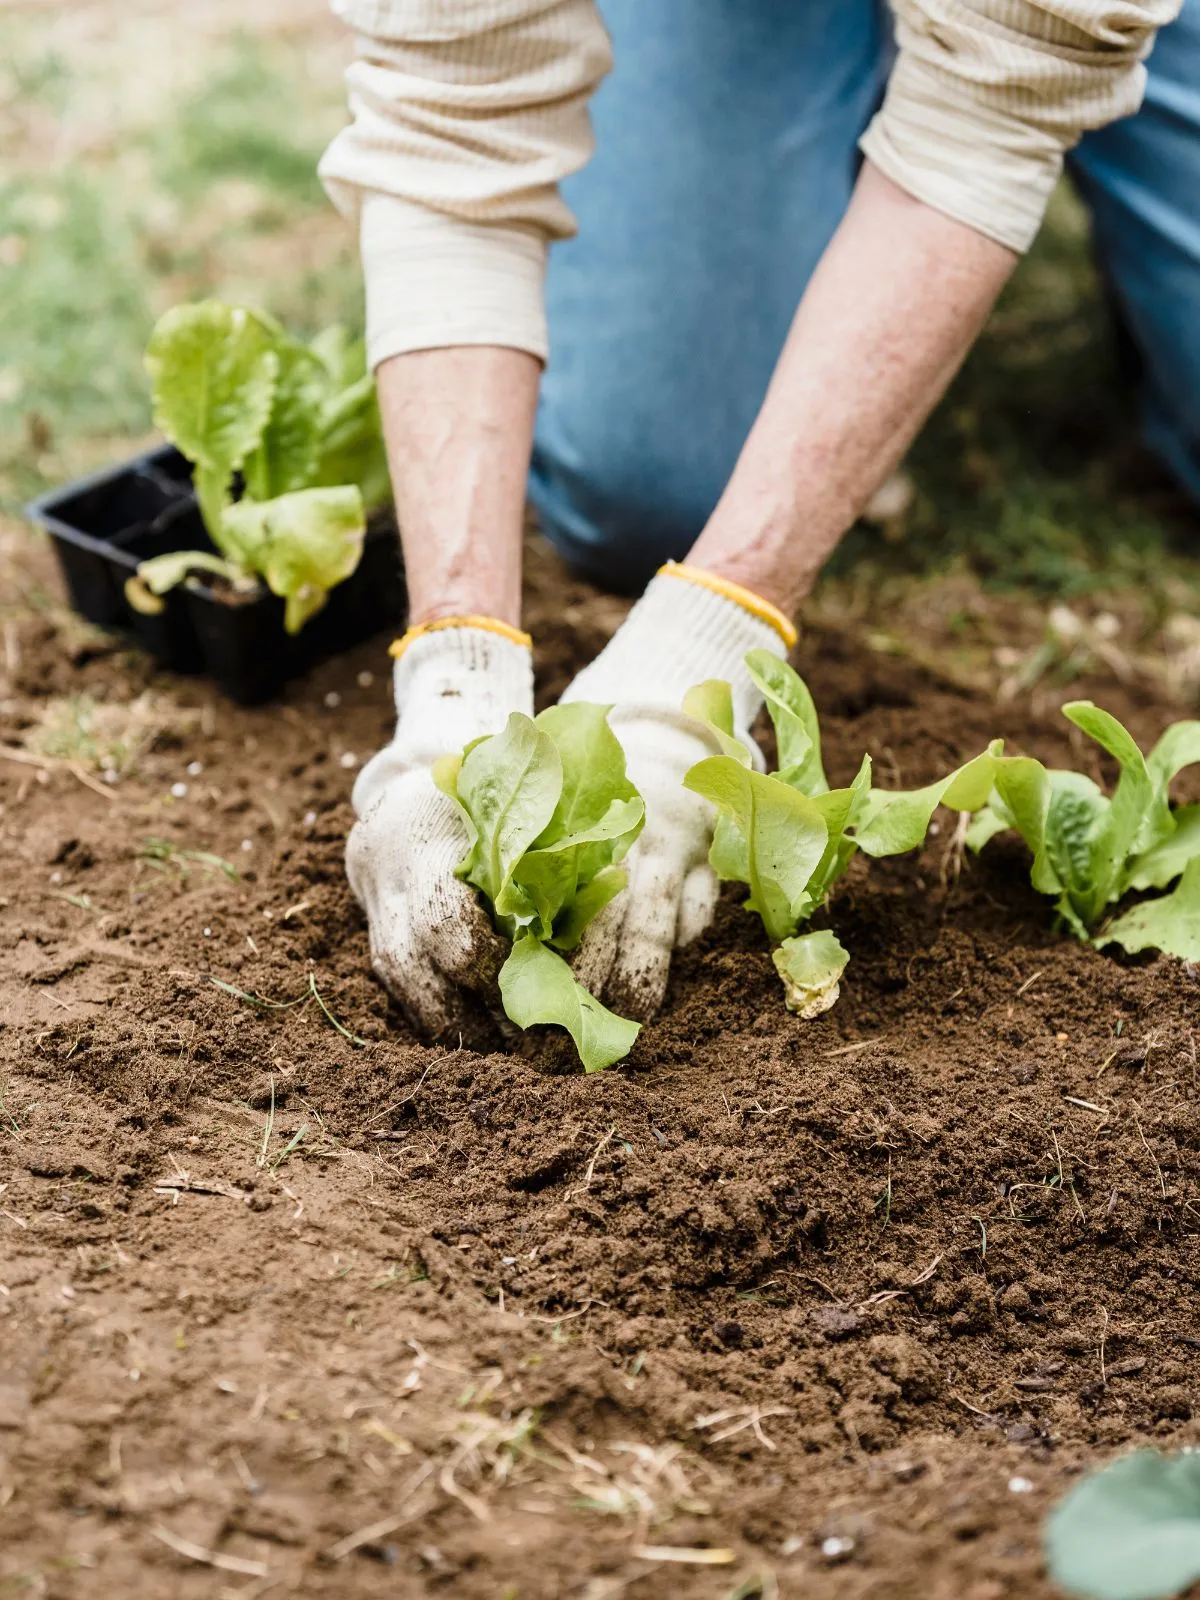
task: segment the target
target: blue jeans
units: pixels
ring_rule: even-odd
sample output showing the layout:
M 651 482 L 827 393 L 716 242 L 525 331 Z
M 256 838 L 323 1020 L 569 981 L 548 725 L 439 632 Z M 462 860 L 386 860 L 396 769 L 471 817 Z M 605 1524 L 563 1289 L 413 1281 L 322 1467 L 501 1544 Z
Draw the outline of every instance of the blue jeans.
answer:
M 637 590 L 666 558 L 682 559 L 698 535 L 727 480 L 759 406 L 803 288 L 846 208 L 857 167 L 856 142 L 882 95 L 891 52 L 888 24 L 877 0 L 604 0 L 617 65 L 592 104 L 598 149 L 590 164 L 563 189 L 580 223 L 579 237 L 552 249 L 547 289 L 552 351 L 543 384 L 530 488 L 546 534 L 575 566 L 610 586 Z M 1146 436 L 1200 500 L 1200 0 L 1186 0 L 1180 19 L 1160 33 L 1150 60 L 1146 102 L 1136 115 L 1085 137 L 1069 162 L 1093 217 L 1097 253 L 1142 360 Z

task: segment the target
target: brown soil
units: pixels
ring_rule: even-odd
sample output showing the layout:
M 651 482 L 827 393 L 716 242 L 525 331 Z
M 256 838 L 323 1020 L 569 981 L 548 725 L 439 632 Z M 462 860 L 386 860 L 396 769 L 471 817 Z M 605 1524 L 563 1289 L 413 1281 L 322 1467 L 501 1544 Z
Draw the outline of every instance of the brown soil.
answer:
M 2 761 L 0 1088 L 0 1591 L 58 1596 L 453 1595 L 456 1600 L 797 1596 L 995 1600 L 1044 1596 L 1038 1521 L 1079 1470 L 1134 1440 L 1196 1444 L 1200 1157 L 1194 975 L 1167 960 L 1120 960 L 1056 938 L 1018 850 L 999 842 L 956 875 L 948 828 L 918 857 L 853 869 L 831 912 L 853 959 L 840 1005 L 814 1024 L 788 1016 L 757 925 L 727 898 L 712 931 L 677 961 L 666 1006 L 623 1068 L 595 1078 L 550 1073 L 542 1045 L 517 1055 L 474 1033 L 452 1051 L 421 1046 L 368 973 L 366 931 L 341 874 L 352 767 L 389 733 L 386 663 L 377 645 L 324 666 L 277 707 L 236 711 L 197 684 L 156 684 L 171 709 L 195 707 L 191 731 L 174 716 L 112 793 L 99 793 L 67 765 Z M 924 782 L 998 733 L 1053 760 L 1088 758 L 1059 716 L 994 699 L 823 623 L 809 630 L 797 658 L 823 713 L 833 774 L 846 779 L 869 748 L 886 781 Z M 151 683 L 146 665 L 47 613 L 9 624 L 0 732 L 10 750 L 56 694 L 129 702 Z M 552 697 L 624 612 L 537 555 L 529 581 L 542 691 Z M 1145 741 L 1172 715 L 1152 691 L 1096 685 Z M 311 978 L 346 1038 L 311 999 L 290 1009 L 256 1009 L 209 979 L 282 1002 L 306 995 Z M 145 859 L 146 838 L 226 858 L 237 879 L 202 861 Z

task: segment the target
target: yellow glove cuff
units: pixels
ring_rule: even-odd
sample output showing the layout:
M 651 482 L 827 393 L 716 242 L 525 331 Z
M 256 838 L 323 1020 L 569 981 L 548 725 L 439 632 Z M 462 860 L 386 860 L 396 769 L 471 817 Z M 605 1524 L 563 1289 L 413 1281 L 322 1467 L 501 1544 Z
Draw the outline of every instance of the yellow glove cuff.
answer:
M 483 615 L 468 614 L 444 617 L 410 626 L 404 635 L 394 641 L 389 648 L 389 655 L 397 661 L 415 640 L 427 634 L 453 628 L 470 628 L 493 633 L 527 649 L 532 649 L 532 640 L 529 634 L 501 620 Z
M 786 615 L 772 603 L 744 587 L 701 568 L 671 561 L 658 570 L 661 575 L 670 576 L 699 586 L 726 598 L 773 628 L 790 651 L 798 639 L 798 630 Z

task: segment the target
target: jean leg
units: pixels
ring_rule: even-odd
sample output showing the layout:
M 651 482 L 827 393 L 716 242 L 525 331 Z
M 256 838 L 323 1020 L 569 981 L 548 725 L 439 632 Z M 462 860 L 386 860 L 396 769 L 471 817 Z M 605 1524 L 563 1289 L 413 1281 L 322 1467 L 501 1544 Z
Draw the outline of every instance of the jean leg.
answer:
M 543 382 L 530 491 L 547 533 L 574 564 L 616 587 L 639 588 L 664 559 L 684 556 L 720 495 L 759 406 L 803 288 L 845 210 L 857 167 L 856 140 L 877 104 L 886 70 L 888 35 L 878 0 L 609 0 L 601 6 L 614 43 L 615 69 L 593 101 L 597 155 L 563 190 L 579 221 L 579 237 L 552 248 L 547 288 L 552 354 Z
M 1071 170 L 1092 212 L 1096 246 L 1120 310 L 1143 362 L 1143 416 L 1147 440 L 1194 497 L 1200 501 L 1200 0 L 1186 0 L 1178 19 L 1160 32 L 1149 59 L 1147 93 L 1137 114 L 1086 136 L 1070 159 Z

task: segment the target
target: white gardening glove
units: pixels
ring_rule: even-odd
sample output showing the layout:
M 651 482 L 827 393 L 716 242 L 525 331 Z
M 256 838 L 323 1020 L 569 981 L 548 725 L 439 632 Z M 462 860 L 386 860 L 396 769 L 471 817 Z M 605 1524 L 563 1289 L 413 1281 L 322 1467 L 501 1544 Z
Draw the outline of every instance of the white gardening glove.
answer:
M 783 657 L 797 635 L 785 616 L 759 597 L 700 570 L 671 563 L 657 575 L 602 654 L 575 679 L 561 699 L 613 705 L 609 722 L 625 750 L 628 774 L 646 802 L 646 826 L 626 861 L 628 886 L 589 927 L 573 967 L 580 982 L 619 1011 L 645 1019 L 663 1001 L 672 949 L 691 941 L 712 919 L 719 887 L 708 860 L 715 814 L 709 803 L 682 786 L 691 765 L 719 750 L 709 730 L 680 710 L 686 691 L 707 679 L 724 679 L 732 685 L 735 728 L 762 765 L 748 731 L 763 702 L 743 663 L 746 653 L 760 647 Z
M 451 626 L 436 625 L 428 631 L 410 630 L 393 671 L 398 722 L 393 740 L 363 767 L 353 787 L 352 802 L 358 820 L 349 835 L 345 860 L 350 884 L 368 919 L 373 969 L 420 1029 L 435 1036 L 459 1020 L 458 989 L 489 990 L 507 952 L 474 892 L 453 874 L 467 847 L 467 835 L 454 803 L 435 787 L 430 770 L 437 756 L 460 752 L 471 739 L 501 731 L 512 711 L 533 715 L 532 661 L 526 636 L 500 625 L 463 625 L 456 618 Z

